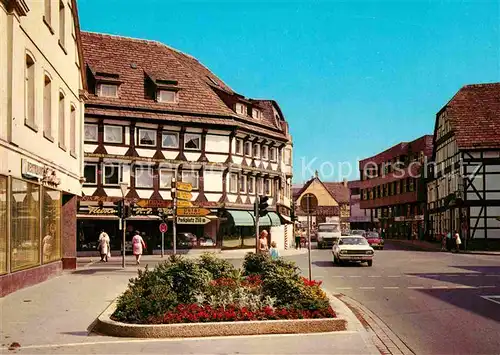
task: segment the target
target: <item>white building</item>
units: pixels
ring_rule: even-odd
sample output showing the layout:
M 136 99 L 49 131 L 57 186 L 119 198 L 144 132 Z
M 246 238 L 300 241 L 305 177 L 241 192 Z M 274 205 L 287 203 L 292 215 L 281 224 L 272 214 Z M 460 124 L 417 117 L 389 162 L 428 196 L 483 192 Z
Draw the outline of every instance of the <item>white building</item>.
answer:
M 84 85 L 78 18 L 75 0 L 0 0 L 0 275 L 0 287 L 3 295 L 18 288 L 38 282 L 65 268 L 76 268 L 76 243 L 75 222 L 76 196 L 80 194 L 83 162 L 83 152 L 81 134 L 83 127 L 83 102 L 81 96 Z

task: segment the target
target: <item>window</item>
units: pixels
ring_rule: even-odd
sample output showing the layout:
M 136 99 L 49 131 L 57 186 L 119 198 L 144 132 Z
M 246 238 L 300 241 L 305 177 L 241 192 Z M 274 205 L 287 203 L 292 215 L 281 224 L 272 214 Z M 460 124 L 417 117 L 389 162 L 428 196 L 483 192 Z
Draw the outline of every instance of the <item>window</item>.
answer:
M 135 172 L 135 183 L 137 188 L 153 188 L 153 171 L 151 167 L 136 167 Z
M 0 176 L 0 274 L 3 274 L 7 272 L 7 235 L 7 214 L 8 210 L 7 199 L 7 177 L 3 176 Z
M 253 149 L 253 157 L 255 158 L 259 158 L 260 156 L 260 145 L 258 144 L 254 144 Z
M 240 155 L 244 154 L 243 153 L 243 141 L 240 139 L 236 139 L 235 144 L 235 154 Z
M 104 126 L 104 142 L 107 143 L 122 143 L 123 141 L 123 127 L 119 126 Z
M 44 136 L 52 140 L 52 104 L 51 99 L 52 101 L 51 94 L 52 89 L 51 86 L 51 80 L 48 75 L 44 75 L 44 81 L 43 104 L 43 128 Z
M 258 119 L 260 119 L 262 116 L 261 111 L 257 109 L 254 108 L 252 111 L 252 117 Z
M 11 271 L 15 271 L 39 265 L 40 263 L 40 186 L 22 180 L 12 179 L 11 220 Z
M 275 147 L 271 147 L 270 150 L 270 159 L 272 162 L 276 162 L 277 160 L 277 148 Z
M 76 143 L 77 139 L 76 132 L 76 108 L 72 105 L 71 104 L 70 113 L 70 154 L 75 155 L 76 155 Z
M 250 142 L 246 142 L 245 145 L 245 156 L 249 156 L 250 157 L 252 153 L 252 143 Z
M 35 63 L 31 56 L 27 54 L 25 60 L 26 60 L 25 67 L 25 123 L 32 128 L 36 129 L 35 120 L 35 88 L 34 84 L 35 70 Z
M 229 192 L 232 193 L 237 193 L 238 189 L 238 175 L 234 173 L 232 173 L 230 174 L 229 185 Z
M 62 149 L 66 150 L 65 131 L 65 97 L 64 95 L 61 91 L 59 94 L 59 145 Z
M 248 179 L 248 193 L 250 194 L 254 194 L 255 192 L 255 178 L 254 176 L 250 176 Z
M 118 165 L 105 165 L 104 168 L 104 173 L 103 180 L 105 185 L 118 185 L 121 180 L 121 167 Z
M 268 196 L 272 195 L 272 180 L 270 179 L 266 179 L 265 182 L 265 194 Z
M 284 160 L 286 165 L 290 166 L 292 165 L 291 158 L 291 150 L 287 148 L 287 149 L 284 150 Z
M 176 93 L 175 91 L 163 90 L 159 90 L 157 94 L 157 100 L 158 102 L 169 103 L 175 103 L 176 101 Z
M 87 164 L 84 166 L 84 170 L 85 184 L 97 184 L 97 165 L 95 164 Z
M 184 147 L 185 149 L 194 150 L 200 150 L 201 148 L 201 136 L 198 134 L 194 134 L 186 133 L 184 137 L 185 141 L 184 142 Z
M 172 180 L 174 176 L 174 171 L 170 170 L 162 169 L 160 171 L 160 184 L 159 188 L 162 189 L 170 189 L 172 184 Z
M 258 178 L 257 181 L 257 193 L 260 195 L 262 195 L 264 190 L 264 182 L 263 178 Z
M 262 159 L 267 160 L 268 160 L 269 156 L 269 150 L 268 146 L 262 146 L 262 151 L 261 156 L 262 154 Z
M 191 184 L 193 189 L 197 190 L 199 187 L 199 175 L 197 171 L 183 171 L 182 174 L 182 181 Z
M 162 135 L 162 147 L 165 148 L 178 148 L 179 146 L 179 134 L 175 132 L 163 132 Z
M 65 9 L 64 4 L 61 0 L 59 3 L 59 42 L 61 46 L 65 47 Z
M 61 257 L 61 192 L 59 191 L 46 188 L 43 188 L 42 221 L 42 261 L 44 264 L 59 260 Z
M 95 142 L 99 141 L 98 140 L 98 126 L 94 124 L 84 124 L 84 141 Z
M 240 192 L 242 193 L 246 193 L 247 189 L 247 176 L 245 175 L 240 175 L 239 188 Z
M 51 12 L 52 8 L 51 4 L 52 0 L 44 0 L 44 21 L 49 25 L 51 25 Z
M 157 132 L 153 130 L 141 129 L 139 129 L 139 145 L 148 146 L 156 146 L 156 136 Z
M 99 87 L 99 91 L 98 96 L 105 97 L 113 98 L 117 98 L 118 96 L 118 85 L 114 84 L 100 84 Z
M 245 115 L 246 117 L 247 113 L 247 109 L 245 105 L 241 103 L 237 103 L 236 106 L 236 111 L 238 114 Z

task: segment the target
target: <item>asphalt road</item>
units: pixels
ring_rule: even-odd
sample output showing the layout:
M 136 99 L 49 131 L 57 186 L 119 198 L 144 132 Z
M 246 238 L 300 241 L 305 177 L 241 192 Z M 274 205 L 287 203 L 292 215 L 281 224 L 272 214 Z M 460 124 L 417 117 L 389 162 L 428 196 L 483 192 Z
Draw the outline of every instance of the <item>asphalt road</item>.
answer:
M 325 288 L 333 293 L 346 295 L 360 302 L 383 320 L 411 350 L 418 354 L 500 354 L 500 257 L 496 256 L 454 254 L 448 253 L 399 250 L 389 244 L 383 251 L 376 251 L 373 267 L 356 264 L 345 266 L 333 266 L 330 250 L 312 250 L 312 270 L 313 278 L 322 280 Z M 308 271 L 307 256 L 298 256 L 290 258 L 296 261 L 306 276 Z

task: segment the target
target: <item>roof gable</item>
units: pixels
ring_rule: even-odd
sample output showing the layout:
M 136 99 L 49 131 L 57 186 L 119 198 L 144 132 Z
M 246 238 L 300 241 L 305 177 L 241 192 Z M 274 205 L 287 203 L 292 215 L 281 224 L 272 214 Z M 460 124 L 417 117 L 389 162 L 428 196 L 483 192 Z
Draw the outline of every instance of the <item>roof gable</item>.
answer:
M 315 177 L 304 184 L 302 188 L 297 194 L 297 199 L 296 203 L 300 206 L 300 201 L 303 196 L 308 193 L 312 193 L 317 197 L 319 206 L 338 206 L 338 203 L 335 198 L 331 193 L 329 189 L 323 184 L 319 178 Z

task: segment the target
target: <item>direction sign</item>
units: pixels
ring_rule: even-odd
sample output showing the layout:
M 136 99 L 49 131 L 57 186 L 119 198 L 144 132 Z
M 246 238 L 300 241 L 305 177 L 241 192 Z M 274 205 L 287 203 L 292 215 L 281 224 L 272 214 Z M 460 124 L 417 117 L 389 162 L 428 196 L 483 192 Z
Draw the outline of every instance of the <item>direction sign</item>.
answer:
M 181 182 L 177 182 L 176 185 L 177 190 L 185 191 L 188 192 L 192 191 L 192 185 L 189 183 Z
M 200 216 L 194 216 L 192 217 L 177 217 L 177 224 L 206 224 L 210 222 L 210 219 Z
M 159 225 L 159 229 L 161 233 L 163 233 L 167 232 L 168 228 L 167 224 L 166 223 L 162 223 Z
M 193 195 L 189 192 L 184 191 L 180 190 L 178 190 L 177 193 L 177 198 L 183 200 L 187 200 L 187 201 L 191 200 L 192 196 Z
M 177 206 L 180 207 L 193 207 L 192 203 L 190 201 L 178 200 L 177 202 Z
M 164 200 L 160 200 L 142 199 L 144 200 L 140 200 L 135 204 L 138 206 L 144 208 L 148 207 L 151 208 L 158 208 L 171 207 L 171 201 Z
M 211 213 L 209 209 L 194 207 L 190 207 L 192 208 L 179 208 L 177 211 L 177 215 L 180 216 L 205 216 Z

